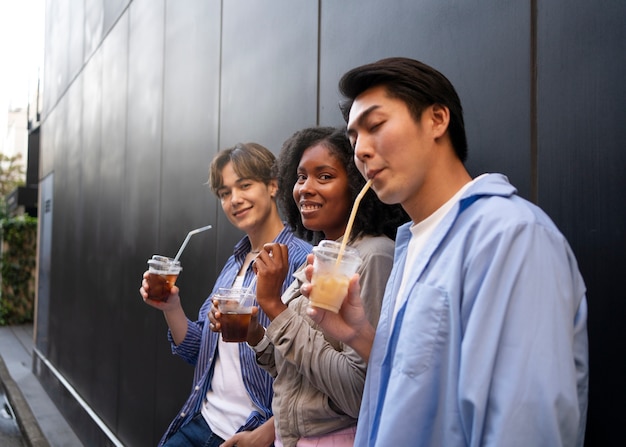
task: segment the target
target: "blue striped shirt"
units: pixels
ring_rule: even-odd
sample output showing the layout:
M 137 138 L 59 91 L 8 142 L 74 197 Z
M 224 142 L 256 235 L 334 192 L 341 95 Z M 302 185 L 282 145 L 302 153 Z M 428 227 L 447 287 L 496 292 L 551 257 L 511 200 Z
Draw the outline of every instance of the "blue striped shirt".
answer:
M 188 329 L 184 341 L 179 345 L 175 345 L 170 330 L 167 335 L 172 347 L 172 352 L 195 366 L 194 376 L 191 394 L 161 440 L 159 445 L 163 445 L 166 440 L 199 412 L 207 392 L 210 388 L 213 371 L 214 361 L 217 355 L 217 347 L 220 334 L 209 329 L 207 314 L 211 307 L 211 297 L 219 287 L 231 287 L 251 247 L 247 235 L 235 245 L 233 254 L 227 261 L 215 283 L 213 290 L 200 309 L 197 322 L 188 321 Z M 244 346 L 239 352 L 243 382 L 252 401 L 263 412 L 253 411 L 239 431 L 252 430 L 261 425 L 272 416 L 271 406 L 273 391 L 271 376 L 257 365 L 254 351 Z M 273 241 L 287 245 L 289 252 L 289 269 L 281 291 L 281 295 L 292 281 L 292 275 L 306 260 L 306 256 L 311 250 L 311 245 L 295 237 L 286 226 Z M 255 275 L 251 265 L 245 273 L 243 285 L 249 285 Z M 261 325 L 268 326 L 270 321 L 260 308 L 258 318 Z

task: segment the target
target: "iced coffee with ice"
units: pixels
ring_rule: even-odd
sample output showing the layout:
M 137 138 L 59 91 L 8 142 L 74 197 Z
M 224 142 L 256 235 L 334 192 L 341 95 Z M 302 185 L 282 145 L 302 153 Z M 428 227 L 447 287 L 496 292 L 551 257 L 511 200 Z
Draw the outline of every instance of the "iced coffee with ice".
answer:
M 325 240 L 313 248 L 314 257 L 311 295 L 309 299 L 311 305 L 337 313 L 339 310 L 346 295 L 350 279 L 356 272 L 362 261 L 356 249 L 349 247 L 344 247 L 341 253 L 341 243 Z
M 165 301 L 170 294 L 171 288 L 173 287 L 182 268 L 180 262 L 166 256 L 154 255 L 148 260 L 149 274 L 147 279 L 148 285 L 149 299 L 160 301 Z

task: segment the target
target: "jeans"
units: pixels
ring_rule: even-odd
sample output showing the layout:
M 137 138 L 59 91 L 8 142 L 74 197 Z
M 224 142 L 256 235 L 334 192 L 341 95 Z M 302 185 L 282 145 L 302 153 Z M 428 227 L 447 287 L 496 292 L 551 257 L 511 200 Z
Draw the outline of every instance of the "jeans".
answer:
M 224 440 L 212 432 L 201 413 L 198 413 L 195 417 L 177 431 L 174 435 L 170 437 L 164 445 L 164 447 L 188 447 L 192 446 L 197 447 L 219 447 L 224 441 Z

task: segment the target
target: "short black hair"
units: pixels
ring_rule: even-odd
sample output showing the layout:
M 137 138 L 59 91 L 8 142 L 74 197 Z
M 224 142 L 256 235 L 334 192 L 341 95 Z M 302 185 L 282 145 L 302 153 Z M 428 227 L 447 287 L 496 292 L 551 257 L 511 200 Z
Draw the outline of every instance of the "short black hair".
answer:
M 346 98 L 340 105 L 344 119 L 348 122 L 349 113 L 354 101 L 360 94 L 373 87 L 384 86 L 389 96 L 403 101 L 407 106 L 414 120 L 419 120 L 424 109 L 434 104 L 445 106 L 450 111 L 450 122 L 448 128 L 450 139 L 458 158 L 464 163 L 467 158 L 467 142 L 461 103 L 457 93 L 450 81 L 441 73 L 435 69 L 419 61 L 413 59 L 400 57 L 392 57 L 354 68 L 343 75 L 339 82 L 340 93 Z

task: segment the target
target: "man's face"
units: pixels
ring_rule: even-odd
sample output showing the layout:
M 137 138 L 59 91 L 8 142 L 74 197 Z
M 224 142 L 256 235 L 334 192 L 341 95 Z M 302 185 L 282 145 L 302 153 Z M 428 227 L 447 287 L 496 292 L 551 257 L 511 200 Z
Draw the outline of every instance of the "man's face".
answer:
M 355 163 L 365 178 L 374 178 L 372 187 L 382 202 L 389 204 L 400 203 L 411 214 L 409 209 L 412 204 L 425 194 L 429 184 L 429 174 L 435 160 L 434 140 L 431 130 L 428 109 L 424 111 L 418 123 L 413 119 L 407 106 L 403 101 L 389 97 L 384 86 L 377 86 L 367 90 L 356 98 L 351 108 L 347 128 L 349 138 L 355 150 Z
M 231 161 L 222 168 L 223 185 L 216 191 L 224 212 L 230 222 L 237 228 L 249 234 L 260 231 L 273 211 L 273 205 L 272 194 L 276 193 L 277 186 L 273 180 L 268 186 L 262 182 L 246 178 L 240 178 L 235 171 Z

